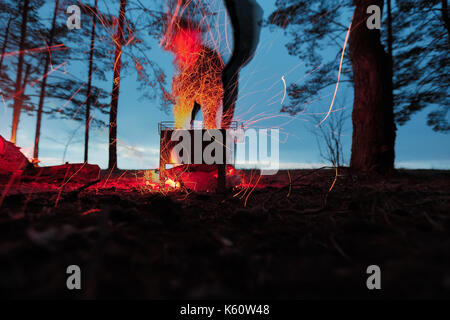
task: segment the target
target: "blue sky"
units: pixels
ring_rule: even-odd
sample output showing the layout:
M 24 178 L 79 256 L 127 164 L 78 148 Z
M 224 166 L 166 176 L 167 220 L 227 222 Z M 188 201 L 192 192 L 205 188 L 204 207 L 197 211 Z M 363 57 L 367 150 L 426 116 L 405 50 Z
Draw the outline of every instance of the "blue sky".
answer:
M 239 98 L 236 111 L 236 119 L 257 128 L 280 128 L 280 164 L 282 168 L 303 168 L 316 167 L 326 163 L 320 156 L 316 140 L 312 131 L 315 124 L 307 114 L 325 112 L 330 104 L 334 88 L 323 94 L 319 100 L 309 104 L 306 114 L 300 114 L 294 117 L 279 112 L 284 91 L 283 76 L 288 84 L 297 81 L 309 81 L 303 63 L 296 57 L 288 55 L 285 45 L 289 40 L 280 29 L 263 28 L 260 43 L 255 57 L 241 72 Z M 138 89 L 136 74 L 131 67 L 122 77 L 120 92 L 118 119 L 118 167 L 124 169 L 133 169 L 156 168 L 159 162 L 159 146 L 158 123 L 162 121 L 173 120 L 171 113 L 160 110 L 160 101 L 140 99 L 141 93 Z M 449 135 L 433 132 L 426 124 L 426 116 L 428 109 L 413 116 L 407 124 L 398 128 L 396 147 L 396 166 L 408 168 L 441 168 L 450 169 L 450 142 Z M 41 137 L 40 156 L 43 165 L 60 164 L 64 161 L 75 162 L 83 162 L 83 127 L 78 122 L 44 118 Z M 90 162 L 99 164 L 103 168 L 107 167 L 108 129 L 93 129 L 91 133 Z M 25 154 L 31 154 L 35 127 L 35 117 L 22 114 L 19 126 L 17 145 L 23 148 Z M 172 56 L 158 47 L 155 40 L 153 48 L 148 55 L 162 68 L 171 79 L 173 73 Z M 351 114 L 353 98 L 353 90 L 347 85 L 341 84 L 334 108 L 343 108 L 347 115 Z M 0 134 L 6 138 L 10 137 L 12 110 L 1 103 Z M 351 138 L 351 121 L 349 116 L 342 138 L 346 160 L 350 158 Z M 274 1 L 266 0 L 259 0 L 266 18 L 274 9 Z M 87 62 L 85 71 L 73 65 L 68 67 L 68 72 L 80 75 L 87 72 Z M 219 19 L 217 33 L 223 36 L 225 19 Z M 53 4 L 43 9 L 43 15 L 50 16 Z M 340 48 L 324 52 L 334 57 Z M 107 4 L 112 13 L 118 11 L 115 5 Z M 104 87 L 110 90 L 112 80 L 108 79 Z M 224 12 L 218 0 L 216 2 L 218 12 Z M 142 3 L 151 5 L 154 0 L 142 1 Z M 66 23 L 61 17 L 59 23 Z M 105 5 L 104 1 L 100 0 L 100 5 Z M 89 43 L 88 39 L 85 45 L 88 49 Z M 4 59 L 16 59 L 16 57 L 8 57 Z M 227 58 L 226 50 L 223 58 Z M 47 100 L 47 104 L 55 103 Z

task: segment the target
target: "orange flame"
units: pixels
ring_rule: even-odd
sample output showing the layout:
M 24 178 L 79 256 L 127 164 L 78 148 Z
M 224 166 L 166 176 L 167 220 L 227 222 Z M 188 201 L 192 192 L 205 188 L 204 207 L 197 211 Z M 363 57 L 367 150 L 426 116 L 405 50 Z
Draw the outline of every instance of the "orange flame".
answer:
M 175 180 L 169 179 L 167 181 L 166 179 L 165 186 L 168 187 L 174 188 L 178 188 L 180 187 L 180 183 L 178 182 L 173 181 Z
M 203 44 L 201 26 L 188 26 L 182 25 L 181 20 L 172 17 L 169 22 L 169 25 L 161 43 L 164 43 L 164 49 L 171 52 L 175 55 L 175 65 L 178 73 L 173 78 L 171 94 L 175 101 L 173 112 L 175 120 L 175 124 L 176 128 L 188 128 L 195 102 L 200 105 L 203 115 L 204 127 L 210 129 L 217 128 L 217 115 L 223 99 L 223 89 L 221 77 L 224 66 L 223 61 L 219 53 Z M 208 25 L 205 28 L 210 29 Z M 175 12 L 179 11 L 178 7 Z

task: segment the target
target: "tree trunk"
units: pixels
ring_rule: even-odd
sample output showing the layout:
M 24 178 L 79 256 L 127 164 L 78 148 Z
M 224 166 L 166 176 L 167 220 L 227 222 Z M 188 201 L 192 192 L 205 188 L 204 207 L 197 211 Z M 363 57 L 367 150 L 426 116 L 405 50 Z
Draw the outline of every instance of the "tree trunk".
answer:
M 394 99 L 394 60 L 393 45 L 394 41 L 392 23 L 392 11 L 391 0 L 387 0 L 387 18 L 388 16 L 387 22 L 388 26 L 387 27 L 388 30 L 387 35 L 388 57 L 389 67 L 390 90 L 392 97 L 391 96 L 392 102 L 392 111 L 394 115 L 395 104 Z M 395 132 L 396 128 L 395 121 L 395 117 L 393 114 L 394 130 L 393 144 L 394 152 L 394 157 L 393 161 L 395 164 L 395 137 L 396 133 Z
M 27 22 L 29 7 L 29 0 L 24 0 L 22 11 L 22 20 L 20 41 L 18 62 L 14 96 L 13 113 L 13 117 L 11 138 L 11 142 L 15 144 L 16 142 L 17 132 L 22 104 L 22 96 L 21 92 L 22 88 L 22 77 L 24 57 L 25 40 L 26 36 L 27 26 Z
M 387 174 L 394 169 L 395 147 L 396 128 L 394 123 L 392 85 L 392 75 L 390 69 L 389 57 L 384 50 L 380 38 L 380 30 L 368 29 L 366 23 L 368 16 L 366 12 L 368 6 L 377 5 L 382 9 L 384 0 L 354 0 L 355 8 L 353 27 L 349 41 L 349 51 L 353 69 L 354 81 L 354 101 L 352 117 L 353 125 L 352 153 L 350 167 L 357 172 L 365 172 L 371 174 Z
M 95 38 L 96 18 L 97 10 L 98 0 L 95 0 L 95 6 L 94 10 L 95 14 L 93 16 L 93 23 L 91 33 L 91 38 L 90 49 L 89 60 L 88 81 L 86 101 L 86 105 L 85 128 L 85 136 L 84 157 L 84 162 L 88 162 L 88 155 L 89 137 L 90 117 L 91 95 L 92 82 L 93 64 L 94 46 L 95 42 Z
M 4 39 L 2 47 L 1 55 L 0 60 L 0 73 L 1 71 L 4 57 L 8 41 L 10 25 L 12 21 L 12 17 L 10 17 L 7 24 L 7 27 L 4 34 Z
M 20 94 L 21 96 L 21 106 L 22 108 L 23 104 L 25 94 L 26 86 L 27 86 L 30 73 L 31 66 L 30 64 L 26 64 L 25 73 L 22 85 L 21 86 Z
M 25 63 L 26 67 L 25 70 L 25 74 L 21 88 L 22 101 L 23 101 L 23 97 L 25 93 L 26 86 L 28 82 L 29 75 L 30 73 L 31 65 L 27 63 Z
M 35 137 L 33 155 L 33 159 L 36 161 L 39 155 L 39 147 L 40 133 L 42 117 L 43 108 L 45 97 L 47 79 L 47 75 L 50 63 L 50 53 L 46 57 L 43 73 L 43 78 L 41 84 L 41 88 L 38 107 Z M 51 47 L 53 44 L 56 26 L 56 21 L 57 13 L 59 5 L 59 0 L 55 0 L 55 6 L 52 23 L 52 27 L 49 36 L 48 47 Z
M 387 0 L 387 14 L 388 20 L 387 18 L 388 28 L 388 33 L 387 37 L 388 51 L 389 61 L 391 73 L 392 77 L 393 75 L 393 41 L 392 20 L 392 13 L 391 0 Z
M 114 38 L 115 48 L 115 56 L 114 71 L 113 84 L 111 104 L 110 112 L 109 131 L 109 157 L 108 168 L 111 169 L 117 168 L 117 119 L 118 105 L 120 82 L 121 61 L 122 47 L 124 39 L 123 35 L 123 31 L 125 16 L 125 10 L 127 2 L 126 0 L 121 0 L 120 10 L 119 15 L 118 21 L 117 32 Z

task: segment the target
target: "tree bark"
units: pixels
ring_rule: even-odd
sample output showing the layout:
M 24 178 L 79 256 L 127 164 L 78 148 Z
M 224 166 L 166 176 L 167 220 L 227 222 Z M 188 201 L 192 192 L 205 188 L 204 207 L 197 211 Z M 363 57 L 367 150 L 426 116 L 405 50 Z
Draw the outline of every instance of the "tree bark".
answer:
M 46 57 L 43 73 L 43 78 L 41 84 L 41 88 L 38 107 L 37 116 L 35 137 L 33 155 L 33 159 L 36 161 L 39 155 L 39 147 L 40 133 L 42 117 L 43 107 L 45 98 L 47 78 L 47 75 L 50 63 L 50 53 Z M 55 34 L 57 13 L 59 5 L 59 0 L 55 0 L 55 7 L 53 15 L 52 26 L 49 37 L 48 46 L 50 48 L 53 44 Z
M 24 59 L 24 55 L 25 41 L 27 29 L 27 23 L 29 7 L 29 0 L 24 0 L 22 11 L 22 19 L 20 40 L 19 49 L 19 53 L 16 79 L 14 95 L 13 113 L 13 117 L 11 138 L 11 142 L 15 144 L 16 143 L 17 131 L 20 118 L 20 114 L 22 106 L 22 96 L 21 92 L 22 88 L 22 76 Z
M 23 101 L 23 97 L 25 93 L 26 86 L 28 82 L 28 80 L 30 73 L 31 65 L 27 63 L 26 63 L 25 74 L 21 88 L 22 101 Z
M 120 83 L 121 61 L 122 47 L 124 39 L 123 35 L 123 31 L 125 18 L 125 13 L 127 1 L 125 0 L 121 0 L 118 22 L 117 30 L 116 34 L 114 38 L 115 48 L 115 58 L 114 69 L 113 84 L 111 105 L 110 109 L 109 134 L 109 157 L 108 168 L 111 169 L 117 168 L 117 120 L 118 104 Z
M 387 174 L 394 169 L 395 143 L 396 130 L 393 111 L 392 76 L 390 69 L 389 57 L 384 50 L 380 38 L 380 30 L 371 30 L 367 28 L 366 21 L 368 17 L 366 11 L 368 6 L 377 5 L 382 9 L 384 0 L 354 0 L 355 8 L 353 27 L 349 41 L 349 51 L 353 69 L 354 81 L 354 101 L 352 117 L 353 127 L 352 152 L 350 166 L 355 172 L 364 172 L 370 174 Z
M 88 155 L 89 137 L 90 117 L 91 95 L 92 82 L 93 64 L 95 37 L 96 20 L 96 16 L 94 14 L 93 19 L 93 23 L 91 33 L 91 39 L 90 48 L 89 61 L 88 80 L 86 102 L 85 135 L 84 158 L 84 162 L 88 162 Z M 95 0 L 95 6 L 94 11 L 96 15 L 97 12 L 98 0 Z

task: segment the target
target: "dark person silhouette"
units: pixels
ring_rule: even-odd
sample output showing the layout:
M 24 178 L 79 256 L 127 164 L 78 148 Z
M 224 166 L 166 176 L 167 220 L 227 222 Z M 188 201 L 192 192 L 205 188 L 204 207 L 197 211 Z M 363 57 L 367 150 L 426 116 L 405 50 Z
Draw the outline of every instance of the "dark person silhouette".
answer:
M 255 0 L 224 0 L 225 5 L 233 28 L 234 46 L 232 55 L 229 61 L 226 65 L 222 73 L 222 82 L 224 90 L 223 99 L 223 111 L 221 127 L 224 129 L 228 129 L 234 116 L 235 106 L 238 94 L 238 81 L 240 69 L 246 65 L 252 59 L 258 45 L 260 36 L 260 32 L 263 16 L 263 10 Z

